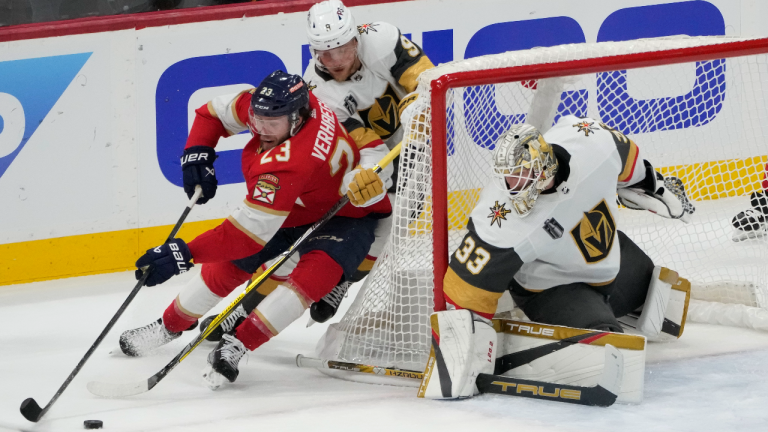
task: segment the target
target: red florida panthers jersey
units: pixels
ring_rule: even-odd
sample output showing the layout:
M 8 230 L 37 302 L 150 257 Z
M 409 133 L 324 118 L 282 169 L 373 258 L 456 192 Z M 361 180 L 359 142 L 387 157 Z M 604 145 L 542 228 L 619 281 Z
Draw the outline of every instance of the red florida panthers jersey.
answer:
M 342 198 L 341 189 L 343 176 L 359 164 L 361 150 L 340 124 L 331 109 L 310 94 L 310 117 L 296 135 L 270 150 L 261 152 L 259 135 L 255 134 L 243 150 L 242 167 L 248 190 L 245 200 L 220 226 L 199 236 L 188 244 L 196 263 L 217 262 L 244 258 L 260 251 L 281 227 L 292 227 L 315 223 Z M 199 145 L 214 146 L 220 137 L 238 133 L 248 129 L 248 112 L 252 92 L 243 92 L 239 94 L 217 98 L 196 111 L 197 115 L 186 147 Z M 336 215 L 351 217 L 362 217 L 372 213 L 387 214 L 391 212 L 390 201 L 386 199 L 368 208 L 358 208 L 348 204 Z M 381 143 L 369 143 L 373 146 Z

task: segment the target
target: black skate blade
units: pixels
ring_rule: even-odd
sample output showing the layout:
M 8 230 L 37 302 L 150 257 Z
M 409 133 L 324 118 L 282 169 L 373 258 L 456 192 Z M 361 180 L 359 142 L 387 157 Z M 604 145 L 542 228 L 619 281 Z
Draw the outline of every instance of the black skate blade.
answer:
M 31 422 L 37 422 L 40 418 L 42 412 L 42 408 L 38 404 L 33 398 L 28 398 L 23 401 L 20 407 L 20 412 L 25 418 Z

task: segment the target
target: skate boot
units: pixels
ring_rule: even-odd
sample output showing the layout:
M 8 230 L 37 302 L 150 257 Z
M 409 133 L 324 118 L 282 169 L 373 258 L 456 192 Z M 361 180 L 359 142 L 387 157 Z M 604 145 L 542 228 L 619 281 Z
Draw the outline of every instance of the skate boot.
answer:
M 241 304 L 231 312 L 229 316 L 210 334 L 206 338 L 207 341 L 217 342 L 221 340 L 223 335 L 229 332 L 243 322 L 248 315 L 245 310 L 242 304 Z M 204 332 L 217 315 L 212 315 L 205 318 L 201 323 L 200 328 L 200 333 Z
M 238 365 L 243 356 L 248 350 L 238 338 L 232 333 L 224 334 L 215 349 L 208 354 L 208 364 L 206 368 L 203 372 L 203 379 L 205 384 L 212 390 L 218 389 L 223 383 L 225 378 L 230 382 L 234 382 L 239 374 Z
M 325 322 L 334 316 L 341 302 L 346 295 L 348 290 L 352 283 L 350 281 L 346 281 L 333 288 L 331 292 L 324 296 L 320 301 L 313 303 L 310 307 L 310 321 L 307 326 L 311 326 L 315 322 L 323 323 Z
M 732 238 L 733 242 L 738 242 L 751 239 L 756 239 L 765 236 L 768 232 L 768 201 L 763 192 L 753 192 L 750 201 L 752 208 L 748 209 L 737 214 L 732 220 L 732 224 L 734 227 Z
M 156 321 L 145 326 L 123 332 L 119 339 L 120 348 L 125 355 L 133 357 L 142 356 L 159 347 L 164 345 L 181 336 L 182 332 L 169 332 L 162 322 L 162 317 Z M 197 325 L 196 322 L 186 330 L 193 330 Z

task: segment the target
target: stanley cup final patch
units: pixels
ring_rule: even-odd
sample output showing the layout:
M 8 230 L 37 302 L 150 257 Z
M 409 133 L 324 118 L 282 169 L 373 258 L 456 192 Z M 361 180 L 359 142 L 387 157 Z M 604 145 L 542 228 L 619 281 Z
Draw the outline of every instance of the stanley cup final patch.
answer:
M 555 240 L 561 238 L 564 232 L 563 227 L 557 222 L 555 218 L 550 218 L 545 221 L 543 227 L 546 232 Z
M 270 174 L 264 174 L 260 176 L 254 189 L 253 199 L 270 205 L 274 203 L 276 192 L 281 188 L 278 186 L 279 178 Z

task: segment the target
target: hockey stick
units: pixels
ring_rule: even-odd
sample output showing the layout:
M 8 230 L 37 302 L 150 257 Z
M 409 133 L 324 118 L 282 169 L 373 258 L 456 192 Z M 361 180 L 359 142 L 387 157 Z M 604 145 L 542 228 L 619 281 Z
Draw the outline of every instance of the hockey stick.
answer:
M 476 383 L 480 393 L 500 394 L 504 395 L 557 401 L 592 406 L 601 406 L 606 407 L 612 405 L 616 400 L 621 387 L 623 372 L 623 357 L 619 350 L 609 344 L 605 344 L 605 362 L 603 372 L 597 385 L 591 387 L 556 384 L 549 382 L 521 379 L 506 376 L 489 374 L 479 374 Z M 413 371 L 306 357 L 300 354 L 296 358 L 297 367 L 338 370 L 372 374 L 382 376 L 390 376 L 408 378 L 421 381 L 424 373 Z
M 126 299 L 78 364 L 45 407 L 41 408 L 37 402 L 32 398 L 28 398 L 23 401 L 20 407 L 21 414 L 28 420 L 32 422 L 37 422 L 44 416 L 65 390 L 109 332 L 142 287 L 151 272 L 144 269 L 144 273 Z M 187 206 L 166 240 L 165 243 L 169 242 L 175 237 L 186 218 L 197 201 L 202 194 L 202 190 L 200 186 L 196 186 L 195 193 L 190 200 Z
M 270 267 L 250 283 L 240 295 L 209 324 L 207 328 L 192 341 L 164 367 L 151 377 L 143 381 L 131 383 L 108 383 L 93 381 L 87 384 L 88 390 L 95 395 L 105 397 L 125 397 L 139 394 L 149 391 L 163 379 L 182 361 L 211 333 L 225 320 L 230 313 L 242 303 L 246 295 L 252 290 L 258 287 L 278 269 L 311 235 L 328 221 L 343 207 L 349 202 L 348 196 L 344 196 L 319 220 L 313 224 L 310 228 L 285 251 L 277 259 Z M 373 169 L 377 174 L 391 162 L 400 152 L 401 144 L 397 144 Z

